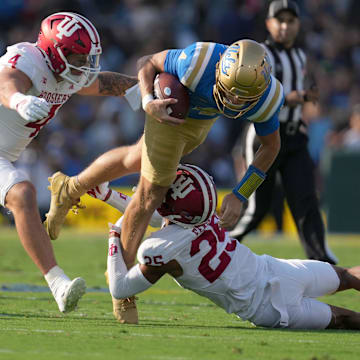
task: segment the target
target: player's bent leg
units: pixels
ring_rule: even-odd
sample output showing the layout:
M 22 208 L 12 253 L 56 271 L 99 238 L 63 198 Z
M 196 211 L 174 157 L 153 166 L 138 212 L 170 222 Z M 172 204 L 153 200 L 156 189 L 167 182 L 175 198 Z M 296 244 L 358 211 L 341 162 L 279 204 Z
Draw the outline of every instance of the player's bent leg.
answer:
M 69 177 L 59 172 L 55 173 L 49 180 L 50 181 L 51 201 L 50 210 L 44 225 L 51 239 L 54 240 L 58 237 L 67 214 L 71 208 L 75 207 L 82 208 L 79 204 L 79 198 L 89 190 L 102 183 L 111 180 L 140 171 L 141 161 L 141 150 L 142 140 L 140 139 L 137 143 L 131 146 L 118 147 L 105 153 L 99 157 L 87 168 L 77 176 Z
M 41 220 L 36 201 L 36 192 L 34 187 L 29 181 L 25 181 L 13 185 L 6 195 L 6 207 L 12 211 L 14 218 L 16 227 L 21 243 L 28 254 L 43 274 L 46 274 L 56 263 L 51 243 L 41 223 Z
M 81 185 L 88 190 L 105 182 L 127 175 L 140 172 L 141 164 L 141 157 L 142 137 L 138 142 L 130 146 L 124 146 L 113 149 L 101 155 L 83 171 L 78 175 L 78 179 Z
M 166 194 L 168 187 L 153 184 L 142 176 L 141 176 L 139 184 L 133 197 L 124 214 L 121 236 L 121 243 L 123 251 L 123 257 L 128 269 L 132 267 L 135 261 L 136 253 L 153 213 L 161 204 Z
M 50 240 L 42 225 L 36 202 L 36 194 L 35 189 L 30 182 L 25 181 L 13 185 L 6 195 L 6 205 L 13 213 L 18 234 L 24 248 L 33 261 L 43 274 L 58 305 L 60 312 L 68 312 L 74 310 L 80 298 L 85 292 L 85 282 L 82 278 L 77 278 L 71 281 L 57 265 Z
M 332 317 L 330 323 L 327 327 L 327 329 L 339 329 L 356 330 L 360 330 L 360 313 L 352 311 L 347 309 L 329 305 L 332 313 Z

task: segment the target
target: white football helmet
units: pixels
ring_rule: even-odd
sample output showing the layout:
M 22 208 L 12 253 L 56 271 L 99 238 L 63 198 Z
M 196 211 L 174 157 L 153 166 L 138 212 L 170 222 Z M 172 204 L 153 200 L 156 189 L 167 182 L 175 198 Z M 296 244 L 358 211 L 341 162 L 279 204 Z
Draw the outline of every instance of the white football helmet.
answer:
M 217 194 L 215 185 L 211 176 L 199 167 L 193 165 L 186 164 L 178 166 L 177 174 L 176 178 L 168 191 L 162 204 L 158 211 L 165 218 L 184 227 L 193 227 L 204 223 L 208 221 L 216 211 L 217 203 Z

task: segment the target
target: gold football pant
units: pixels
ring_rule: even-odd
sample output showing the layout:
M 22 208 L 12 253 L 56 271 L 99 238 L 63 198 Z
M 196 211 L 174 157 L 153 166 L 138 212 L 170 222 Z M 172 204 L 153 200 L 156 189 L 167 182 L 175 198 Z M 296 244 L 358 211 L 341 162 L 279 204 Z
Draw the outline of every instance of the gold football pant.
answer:
M 197 148 L 206 139 L 207 135 L 216 119 L 204 120 L 186 118 L 185 122 L 181 125 L 173 126 L 161 123 L 147 115 L 144 132 L 144 141 L 142 147 L 141 174 L 149 181 L 154 184 L 166 187 L 171 185 L 175 178 L 178 165 L 182 157 Z

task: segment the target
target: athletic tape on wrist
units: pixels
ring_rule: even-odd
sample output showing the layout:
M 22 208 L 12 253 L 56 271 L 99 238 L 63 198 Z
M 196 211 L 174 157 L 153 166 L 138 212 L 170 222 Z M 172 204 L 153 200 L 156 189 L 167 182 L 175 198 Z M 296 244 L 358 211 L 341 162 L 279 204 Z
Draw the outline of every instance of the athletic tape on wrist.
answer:
M 266 174 L 259 169 L 251 165 L 250 165 L 246 172 L 244 176 L 236 187 L 232 191 L 237 198 L 244 202 L 248 201 L 250 196 L 261 184 L 266 178 Z
M 142 107 L 145 112 L 145 108 L 148 103 L 154 100 L 154 96 L 151 94 L 149 93 L 145 95 L 142 99 Z
M 19 92 L 15 92 L 11 97 L 9 103 L 9 107 L 14 110 L 17 110 L 17 105 L 27 96 Z

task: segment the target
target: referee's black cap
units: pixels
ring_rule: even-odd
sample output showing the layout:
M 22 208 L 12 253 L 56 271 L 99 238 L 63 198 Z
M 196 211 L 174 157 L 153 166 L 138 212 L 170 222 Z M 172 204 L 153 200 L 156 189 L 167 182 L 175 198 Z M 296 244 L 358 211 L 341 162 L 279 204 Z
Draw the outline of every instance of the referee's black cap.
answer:
M 296 2 L 291 0 L 275 0 L 270 3 L 267 17 L 270 18 L 275 17 L 282 11 L 289 11 L 293 13 L 296 17 L 299 17 L 299 12 L 300 14 L 299 8 Z

